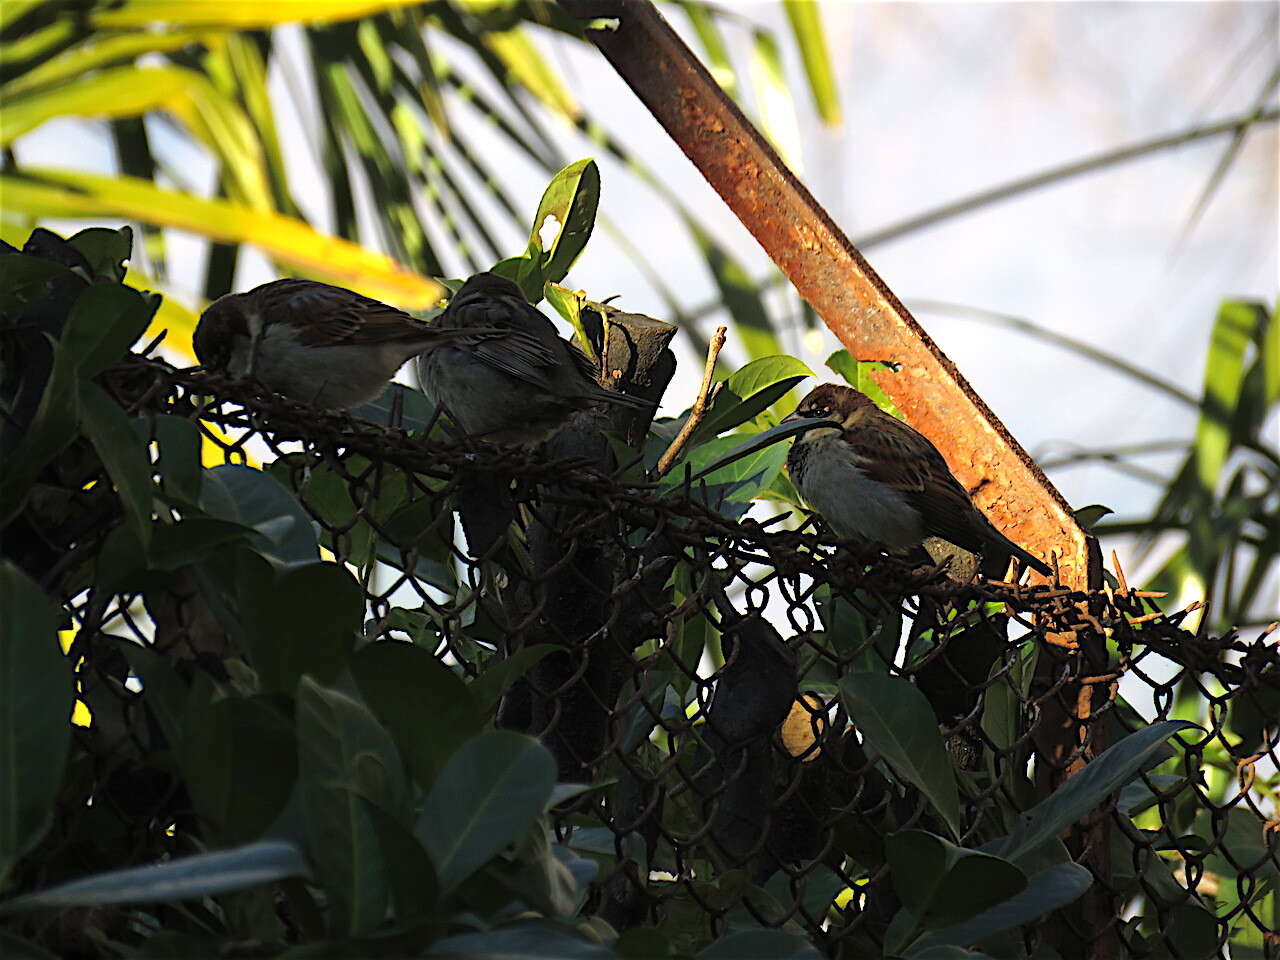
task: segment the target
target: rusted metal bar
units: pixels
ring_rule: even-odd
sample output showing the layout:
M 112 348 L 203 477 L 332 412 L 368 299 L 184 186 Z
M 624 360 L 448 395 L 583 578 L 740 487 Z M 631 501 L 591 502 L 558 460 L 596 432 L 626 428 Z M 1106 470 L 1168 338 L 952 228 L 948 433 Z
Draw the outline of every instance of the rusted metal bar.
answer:
M 588 36 L 854 357 L 900 362 L 902 370 L 874 375 L 911 423 L 939 447 L 959 480 L 974 493 L 974 500 L 1005 534 L 1046 559 L 1057 553 L 1061 582 L 1080 589 L 1089 585 L 1092 556 L 1088 537 L 1075 522 L 1067 503 L 1002 424 L 761 135 L 707 73 L 701 63 L 647 0 L 561 0 L 561 7 L 578 19 L 616 18 L 616 28 L 588 29 Z
M 901 371 L 872 374 L 913 425 L 937 446 L 977 504 L 1007 536 L 1056 565 L 1059 582 L 1073 589 L 1100 589 L 1102 564 L 1096 540 L 1082 530 L 1063 497 L 767 142 L 728 97 L 648 0 L 559 0 L 568 14 L 584 21 L 598 20 L 585 33 L 855 358 L 893 361 Z M 1036 740 L 1042 768 L 1041 789 L 1051 790 L 1107 746 L 1098 717 L 1106 704 L 1105 685 L 1075 683 L 1045 706 Z M 1086 951 L 1096 960 L 1113 957 L 1117 948 L 1105 879 L 1109 872 L 1105 818 L 1078 830 L 1073 843 L 1105 881 L 1080 906 L 1098 934 Z M 1084 646 L 1085 673 L 1100 674 L 1107 670 L 1105 638 L 1091 631 L 1081 640 L 1069 633 L 1043 651 L 1038 672 L 1047 681 L 1068 663 L 1069 651 Z

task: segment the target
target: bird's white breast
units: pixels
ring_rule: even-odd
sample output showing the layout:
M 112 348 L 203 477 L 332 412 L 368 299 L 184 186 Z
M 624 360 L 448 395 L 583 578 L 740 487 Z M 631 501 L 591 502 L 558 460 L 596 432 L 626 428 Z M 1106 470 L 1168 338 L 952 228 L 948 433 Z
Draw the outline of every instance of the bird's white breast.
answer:
M 902 493 L 869 477 L 838 439 L 825 437 L 810 441 L 799 491 L 814 509 L 820 513 L 838 536 L 849 539 L 877 543 L 891 552 L 904 552 L 918 545 L 922 539 L 921 519 L 917 510 L 910 505 Z

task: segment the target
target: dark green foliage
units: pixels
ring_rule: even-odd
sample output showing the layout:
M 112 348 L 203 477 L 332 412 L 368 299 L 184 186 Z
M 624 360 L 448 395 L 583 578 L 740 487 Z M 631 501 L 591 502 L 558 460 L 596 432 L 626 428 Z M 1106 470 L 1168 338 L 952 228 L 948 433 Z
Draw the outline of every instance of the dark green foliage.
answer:
M 1126 927 L 1127 942 L 1199 957 L 1216 948 L 1223 909 L 1132 839 L 1153 815 L 1219 877 L 1257 884 L 1226 903 L 1240 945 L 1251 946 L 1239 907 L 1262 911 L 1277 881 L 1273 850 L 1252 807 L 1221 809 L 1192 800 L 1212 743 L 1184 721 L 1147 724 L 1119 700 L 1105 719 L 1111 746 L 1051 793 L 1030 780 L 1030 730 L 1043 696 L 1036 637 L 1009 642 L 990 625 L 1001 605 L 960 601 L 905 639 L 903 598 L 832 582 L 786 581 L 791 634 L 761 617 L 739 617 L 722 568 L 698 554 L 730 542 L 661 540 L 643 522 L 618 529 L 642 562 L 609 581 L 616 612 L 602 629 L 584 617 L 598 583 L 567 581 L 556 617 L 460 551 L 446 497 L 456 479 L 430 457 L 384 465 L 367 447 L 330 459 L 288 450 L 265 471 L 241 464 L 203 465 L 198 415 L 145 414 L 127 401 L 150 366 L 126 357 L 157 305 L 123 284 L 128 234 L 93 229 L 67 241 L 39 231 L 25 253 L 0 253 L 0 380 L 4 558 L 0 575 L 0 945 L 17 957 L 89 942 L 99 956 L 238 956 L 812 957 L 833 944 L 855 956 L 943 960 L 1021 955 L 1021 937 L 1086 894 L 1092 877 L 1060 837 L 1120 797 L 1111 837 L 1116 891 L 1154 904 Z M 776 424 L 787 394 L 809 372 L 791 357 L 766 356 L 729 375 L 675 469 L 661 479 L 651 471 L 683 420 L 659 422 L 629 468 L 650 495 L 723 525 L 757 500 L 795 501 L 782 470 L 786 439 L 814 423 Z M 538 729 L 539 681 L 555 680 L 566 703 L 580 690 L 574 667 L 623 664 L 587 689 L 617 744 L 586 783 L 566 783 L 562 742 Z M 563 277 L 593 224 L 599 185 L 584 162 L 553 183 L 542 206 L 573 229 L 545 247 L 536 231 L 524 256 L 505 261 L 532 296 Z M 1250 653 L 1236 669 L 1253 679 L 1228 712 L 1236 751 L 1274 743 L 1275 663 Z M 1238 412 L 1270 390 L 1265 357 L 1250 355 L 1226 368 L 1237 392 L 1205 391 Z M 778 749 L 777 729 L 798 695 L 814 697 L 815 744 L 801 760 Z M 1241 427 L 1216 435 L 1209 424 L 1198 471 L 1262 440 Z M 396 394 L 420 440 L 430 416 L 415 392 L 395 388 L 363 412 L 386 424 Z M 614 644 L 615 660 L 580 659 L 587 631 Z M 619 558 L 594 545 L 590 569 L 606 582 Z M 375 579 L 406 574 L 420 593 L 372 590 Z M 78 695 L 93 721 L 73 734 L 67 721 Z M 1266 315 L 1230 311 L 1257 338 Z M 832 367 L 861 383 L 863 367 L 834 356 Z M 56 647 L 59 626 L 75 630 L 69 657 Z M 831 553 L 843 576 L 867 568 Z M 714 685 L 694 672 L 705 662 L 716 668 Z

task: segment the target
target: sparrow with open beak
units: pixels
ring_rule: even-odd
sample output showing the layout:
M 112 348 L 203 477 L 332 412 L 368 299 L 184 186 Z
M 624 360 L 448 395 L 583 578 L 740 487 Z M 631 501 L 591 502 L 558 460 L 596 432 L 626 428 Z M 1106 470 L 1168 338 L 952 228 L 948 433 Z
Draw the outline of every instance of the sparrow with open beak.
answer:
M 416 363 L 423 389 L 469 435 L 485 440 L 533 446 L 557 432 L 573 412 L 606 402 L 638 410 L 651 410 L 651 402 L 603 388 L 596 380 L 593 365 L 575 345 L 561 338 L 548 318 L 526 301 L 517 284 L 503 277 L 488 272 L 473 275 L 454 296 L 437 323 L 441 331 L 462 332 L 495 327 L 505 331 L 503 336 L 467 341 L 454 341 L 421 356 Z
M 833 421 L 839 427 L 818 427 L 797 438 L 788 454 L 788 470 L 799 493 L 825 518 L 837 536 L 878 546 L 893 554 L 905 554 L 920 546 L 925 539 L 933 536 L 981 556 L 1014 556 L 1047 577 L 1052 572 L 1048 566 L 1000 533 L 973 503 L 932 443 L 911 427 L 877 407 L 871 399 L 851 387 L 824 383 L 811 391 L 787 420 L 815 417 Z
M 309 280 L 280 279 L 243 293 L 225 295 L 205 309 L 192 339 L 195 352 L 203 367 L 235 377 L 253 379 L 271 391 L 326 409 L 350 409 L 377 397 L 405 360 L 448 343 L 471 342 L 503 332 L 491 329 L 447 330 L 437 325 L 428 325 L 395 308 L 343 288 Z

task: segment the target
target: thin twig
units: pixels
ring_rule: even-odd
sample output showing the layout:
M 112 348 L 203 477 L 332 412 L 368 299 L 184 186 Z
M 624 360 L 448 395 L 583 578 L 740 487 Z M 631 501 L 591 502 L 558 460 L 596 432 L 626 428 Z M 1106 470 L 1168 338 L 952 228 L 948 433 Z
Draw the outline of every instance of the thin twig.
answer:
M 698 395 L 682 428 L 659 460 L 656 470 L 659 476 L 665 475 L 674 464 L 689 439 L 704 418 L 708 405 L 708 401 L 718 354 L 725 343 L 727 328 L 721 325 L 716 331 L 708 347 L 703 379 Z

